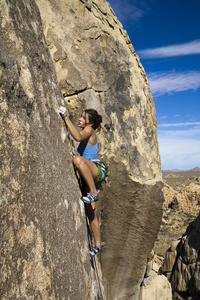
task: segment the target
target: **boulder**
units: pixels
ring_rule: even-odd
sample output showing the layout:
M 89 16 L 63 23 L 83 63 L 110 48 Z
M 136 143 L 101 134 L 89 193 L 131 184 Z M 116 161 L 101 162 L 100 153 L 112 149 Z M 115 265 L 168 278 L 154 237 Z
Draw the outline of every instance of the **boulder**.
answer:
M 163 192 L 165 201 L 164 204 L 164 209 L 171 208 L 171 209 L 183 211 L 184 213 L 188 213 L 191 214 L 196 217 L 198 215 L 200 199 L 200 186 L 198 182 L 194 178 L 192 183 L 190 180 L 188 185 L 183 184 L 179 186 L 176 190 L 174 189 L 165 182 L 164 185 Z
M 155 272 L 153 278 L 150 283 L 150 284 L 141 288 L 140 297 L 139 299 L 142 300 L 172 300 L 172 291 L 170 283 L 164 275 L 159 275 L 156 273 Z
M 158 233 L 162 216 L 162 181 L 158 148 L 155 107 L 147 78 L 143 68 L 126 32 L 116 17 L 108 2 L 100 0 L 90 1 L 71 0 L 67 1 L 51 1 L 37 0 L 42 19 L 44 31 L 63 95 L 65 99 L 72 121 L 77 122 L 79 116 L 84 108 L 95 108 L 103 117 L 102 129 L 98 135 L 101 145 L 100 157 L 108 163 L 111 168 L 112 176 L 112 184 L 101 193 L 98 208 L 100 213 L 102 238 L 105 243 L 105 250 L 102 254 L 101 264 L 105 290 L 108 299 L 131 299 L 139 285 L 139 281 L 145 269 L 147 256 L 153 245 Z M 86 2 L 90 5 L 89 10 Z
M 145 72 L 125 30 L 117 19 L 110 5 L 104 0 L 85 1 L 75 0 L 62 1 L 52 0 L 32 1 L 8 1 L 2 0 L 0 6 L 2 18 L 1 22 L 2 42 L 0 46 L 1 64 L 1 127 L 3 191 L 1 203 L 1 221 L 3 234 L 1 247 L 3 279 L 1 289 L 2 299 L 20 298 L 65 299 L 94 299 L 97 295 L 91 271 L 88 254 L 84 207 L 79 201 L 80 191 L 71 161 L 71 145 L 68 139 L 68 132 L 57 112 L 58 105 L 67 105 L 71 120 L 76 123 L 84 108 L 96 108 L 103 117 L 102 128 L 98 135 L 101 146 L 100 157 L 110 165 L 112 174 L 112 184 L 101 192 L 97 210 L 100 218 L 102 239 L 105 243 L 105 250 L 99 258 L 102 270 L 104 299 L 132 299 L 139 286 L 146 267 L 148 253 L 152 249 L 158 233 L 162 218 L 163 187 L 157 138 L 156 115 L 153 99 Z
M 162 268 L 162 272 L 167 276 L 171 283 L 174 295 L 179 295 L 181 300 L 181 295 L 184 295 L 188 297 L 192 297 L 193 300 L 198 300 L 200 297 L 200 291 L 199 287 L 200 281 L 200 271 L 199 273 L 200 264 L 199 260 L 200 256 L 200 214 L 188 227 L 185 234 L 183 236 L 177 243 L 177 247 L 172 251 L 173 255 L 168 255 L 167 253 L 171 253 L 168 250 L 165 257 L 164 263 Z
M 134 299 L 135 300 L 172 300 L 172 290 L 171 285 L 165 276 L 161 274 L 160 269 L 160 265 L 154 261 L 158 261 L 158 257 L 153 253 L 155 252 L 151 251 L 148 256 L 147 261 L 147 265 L 145 274 L 143 280 L 142 279 L 140 290 L 139 288 L 137 296 L 136 298 L 136 293 Z
M 177 258 L 177 247 L 180 242 L 180 240 L 176 240 L 178 241 L 173 241 L 171 246 L 170 247 L 167 251 L 165 255 L 164 264 L 163 262 L 162 269 L 162 273 L 171 273 L 172 271 Z

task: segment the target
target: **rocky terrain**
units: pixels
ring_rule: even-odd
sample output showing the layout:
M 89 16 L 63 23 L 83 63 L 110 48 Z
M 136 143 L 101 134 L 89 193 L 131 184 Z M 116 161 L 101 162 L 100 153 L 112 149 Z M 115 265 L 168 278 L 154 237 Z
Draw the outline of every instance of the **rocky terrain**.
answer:
M 200 203 L 200 168 L 195 168 L 189 171 L 171 170 L 163 172 L 164 182 L 163 192 L 165 200 L 163 206 L 163 220 L 153 251 L 149 254 L 145 278 L 142 283 L 140 293 L 140 300 L 150 299 L 163 300 L 171 299 L 176 300 L 200 300 L 200 266 L 199 262 L 200 248 L 200 217 L 199 213 Z
M 174 241 L 166 252 L 164 262 L 161 269 L 162 273 L 166 275 L 171 284 L 173 292 L 173 300 L 200 300 L 200 213 L 197 218 L 192 222 L 190 223 L 182 237 Z
M 162 257 L 164 257 L 166 251 L 170 245 L 172 241 L 177 239 L 182 236 L 185 232 L 188 225 L 198 216 L 200 207 L 200 168 L 197 167 L 187 171 L 175 170 L 163 171 L 164 186 L 163 191 L 165 200 L 163 206 L 163 215 L 162 224 L 159 232 L 158 237 L 154 246 L 155 253 Z

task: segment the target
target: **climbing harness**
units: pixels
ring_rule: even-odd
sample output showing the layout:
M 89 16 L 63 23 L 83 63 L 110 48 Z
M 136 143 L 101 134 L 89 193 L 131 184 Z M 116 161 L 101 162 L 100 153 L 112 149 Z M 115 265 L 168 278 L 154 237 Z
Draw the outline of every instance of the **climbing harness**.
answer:
M 99 277 L 98 270 L 95 258 L 95 256 L 91 257 L 90 255 L 90 260 L 92 268 L 94 271 L 95 276 L 97 284 L 98 291 L 97 292 L 97 299 L 99 300 L 103 300 L 103 296 L 102 292 L 101 285 Z M 93 239 L 92 234 L 88 221 L 87 217 L 86 216 L 87 233 L 88 238 L 88 242 L 89 250 L 92 251 L 93 247 Z
M 106 183 L 106 184 L 110 185 L 111 183 L 111 177 L 110 179 L 111 174 L 111 170 L 110 168 L 105 162 L 101 161 L 94 161 L 95 164 L 99 166 L 100 166 L 103 171 L 105 175 L 105 176 L 101 183 L 105 181 Z
M 96 186 L 98 190 L 98 193 L 101 190 L 103 190 L 102 183 L 104 182 L 108 185 L 112 184 L 111 183 L 111 177 L 110 179 L 111 174 L 111 170 L 110 168 L 105 162 L 101 161 L 93 161 L 96 165 L 100 166 L 105 175 L 102 181 L 96 183 Z M 74 158 L 77 154 L 76 153 L 76 148 L 74 143 L 74 139 L 68 130 L 68 136 L 72 146 L 72 154 Z

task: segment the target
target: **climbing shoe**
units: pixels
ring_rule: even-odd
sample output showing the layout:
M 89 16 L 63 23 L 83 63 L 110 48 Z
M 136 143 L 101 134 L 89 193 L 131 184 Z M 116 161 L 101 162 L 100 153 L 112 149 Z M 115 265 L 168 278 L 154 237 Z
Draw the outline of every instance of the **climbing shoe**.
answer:
M 103 243 L 102 244 L 100 247 L 96 246 L 90 251 L 89 252 L 90 256 L 93 257 L 98 253 L 102 252 L 104 250 Z
M 96 195 L 91 192 L 86 196 L 84 196 L 80 198 L 84 203 L 89 204 L 95 202 L 97 202 L 99 199 L 99 195 L 98 194 Z

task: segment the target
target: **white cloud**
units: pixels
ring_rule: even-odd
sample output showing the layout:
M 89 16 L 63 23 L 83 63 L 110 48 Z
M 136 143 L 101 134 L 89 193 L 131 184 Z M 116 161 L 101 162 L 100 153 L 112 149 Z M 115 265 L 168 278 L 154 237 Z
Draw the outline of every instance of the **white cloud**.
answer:
M 177 139 L 172 139 L 169 138 L 165 139 L 159 139 L 159 148 L 161 159 L 161 166 L 162 170 L 173 169 L 177 169 L 175 168 L 187 170 L 195 167 L 198 166 L 200 167 L 200 141 L 196 140 L 186 139 L 182 139 L 177 142 Z
M 140 50 L 137 52 L 140 57 L 140 58 L 144 59 L 161 58 L 181 56 L 189 55 L 200 54 L 200 39 L 186 43 L 182 44 L 177 44 L 166 46 L 156 48 L 152 48 L 141 50 Z
M 167 116 L 163 116 L 159 117 L 159 119 L 165 119 L 169 117 Z
M 190 130 L 177 131 L 163 130 L 158 130 L 158 136 L 159 148 L 161 159 L 161 166 L 162 170 L 172 169 L 179 168 L 177 169 L 187 170 L 192 168 L 198 166 L 200 167 L 200 128 L 193 128 Z
M 148 73 L 147 76 L 150 83 L 151 90 L 154 95 L 154 96 L 158 96 L 166 94 L 172 94 L 176 92 L 180 92 L 188 90 L 196 90 L 200 88 L 200 72 L 198 71 L 190 71 L 176 72 L 172 71 L 170 72 L 166 72 Z
M 164 124 L 160 124 L 159 127 L 176 127 L 189 126 L 193 126 L 195 125 L 200 126 L 200 122 L 183 122 L 181 123 L 174 123 Z
M 192 128 L 183 130 L 169 130 L 161 129 L 159 128 L 163 126 L 162 125 L 158 125 L 158 134 L 160 138 L 165 139 L 169 138 L 172 139 L 176 139 L 178 143 L 179 139 L 183 139 L 188 138 L 193 139 L 197 140 L 196 139 L 200 141 L 200 128 L 199 126 L 195 126 L 195 122 L 194 125 Z

